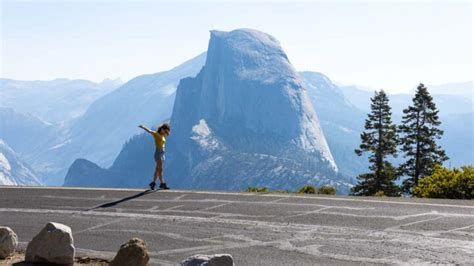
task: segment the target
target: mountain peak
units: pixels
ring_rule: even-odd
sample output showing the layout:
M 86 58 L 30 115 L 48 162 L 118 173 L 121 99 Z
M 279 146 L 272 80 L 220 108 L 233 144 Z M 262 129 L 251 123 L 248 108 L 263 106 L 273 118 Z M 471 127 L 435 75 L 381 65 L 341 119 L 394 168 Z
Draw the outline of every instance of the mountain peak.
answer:
M 239 123 L 240 130 L 248 130 L 257 134 L 274 134 L 294 143 L 301 148 L 312 151 L 319 151 L 336 168 L 318 121 L 316 114 L 300 78 L 289 61 L 278 41 L 270 35 L 255 30 L 245 29 L 240 29 L 229 32 L 212 31 L 207 56 L 207 60 L 203 71 L 196 77 L 208 85 L 199 88 L 200 103 L 194 103 L 197 109 L 196 124 L 200 119 L 204 119 L 212 124 L 218 123 L 235 132 L 235 124 Z
M 295 72 L 280 44 L 273 36 L 256 30 L 246 29 L 239 29 L 228 32 L 220 31 L 211 31 L 211 36 L 209 44 L 206 65 L 215 65 L 216 67 L 225 66 L 233 68 L 233 72 L 241 78 L 245 79 L 258 80 L 266 82 L 276 82 L 275 78 L 283 76 L 289 77 Z M 281 71 L 285 71 L 284 75 L 280 75 Z
M 178 87 L 171 122 L 174 134 L 170 137 L 168 169 L 173 169 L 169 176 L 171 181 L 179 176 L 187 176 L 198 181 L 191 181 L 189 185 L 198 187 L 211 179 L 221 184 L 210 185 L 215 188 L 237 188 L 243 184 L 227 185 L 226 177 L 216 175 L 222 171 L 231 171 L 234 178 L 246 178 L 251 175 L 261 176 L 260 180 L 246 181 L 267 183 L 280 188 L 288 186 L 288 178 L 295 178 L 303 183 L 311 179 L 321 183 L 326 178 L 334 178 L 337 173 L 337 168 L 322 131 L 315 111 L 301 79 L 289 61 L 278 41 L 273 37 L 265 33 L 248 29 L 241 29 L 228 32 L 212 31 L 205 66 L 195 78 L 182 79 Z M 268 169 L 266 173 L 256 174 L 262 169 Z M 239 169 L 238 165 L 246 165 L 246 169 Z M 269 174 L 272 170 L 279 173 Z
M 242 29 L 238 29 L 228 32 L 215 30 L 211 30 L 211 41 L 213 37 L 216 38 L 223 39 L 227 41 L 233 42 L 238 41 L 245 41 L 245 43 L 238 43 L 241 45 L 248 46 L 254 43 L 259 43 L 263 46 L 267 46 L 280 47 L 280 44 L 278 40 L 272 36 L 266 33 L 257 30 L 244 28 Z

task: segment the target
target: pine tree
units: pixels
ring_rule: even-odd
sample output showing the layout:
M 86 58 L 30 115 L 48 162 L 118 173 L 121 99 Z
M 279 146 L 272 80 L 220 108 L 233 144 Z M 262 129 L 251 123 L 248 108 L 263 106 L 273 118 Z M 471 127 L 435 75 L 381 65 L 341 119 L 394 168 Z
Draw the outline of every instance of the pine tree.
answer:
M 402 119 L 402 123 L 399 127 L 401 150 L 405 153 L 404 157 L 409 159 L 399 166 L 400 173 L 408 177 L 403 183 L 402 188 L 404 192 L 411 193 L 414 186 L 418 185 L 420 179 L 433 173 L 436 164 L 440 164 L 449 159 L 442 148 L 436 144 L 436 140 L 441 138 L 443 131 L 438 128 L 441 123 L 438 116 L 438 111 L 432 97 L 425 86 L 420 83 L 413 99 L 413 105 L 403 110 L 404 115 Z
M 365 122 L 365 130 L 361 135 L 361 146 L 354 152 L 361 157 L 363 152 L 368 152 L 370 165 L 368 169 L 372 172 L 362 174 L 357 177 L 359 181 L 357 185 L 352 189 L 352 195 L 360 195 L 371 196 L 378 192 L 382 191 L 386 196 L 395 196 L 399 195 L 399 189 L 394 182 L 397 178 L 396 169 L 385 159 L 389 156 L 397 157 L 397 131 L 396 127 L 391 120 L 391 109 L 388 97 L 382 89 L 379 93 L 376 91 L 373 98 L 371 98 L 371 112 Z

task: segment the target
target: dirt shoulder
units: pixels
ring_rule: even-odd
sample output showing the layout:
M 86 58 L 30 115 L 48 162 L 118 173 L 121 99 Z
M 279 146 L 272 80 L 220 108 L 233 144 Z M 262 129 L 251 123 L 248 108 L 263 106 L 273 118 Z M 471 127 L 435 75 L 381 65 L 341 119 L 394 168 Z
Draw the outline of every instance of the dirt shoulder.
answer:
M 12 256 L 2 260 L 0 260 L 0 266 L 13 265 L 17 266 L 28 265 L 42 265 L 44 264 L 28 263 L 24 261 L 25 257 L 25 253 L 21 252 L 17 252 Z M 91 265 L 98 266 L 109 265 L 109 261 L 105 259 L 92 258 L 88 257 L 76 257 L 74 261 L 74 265 Z

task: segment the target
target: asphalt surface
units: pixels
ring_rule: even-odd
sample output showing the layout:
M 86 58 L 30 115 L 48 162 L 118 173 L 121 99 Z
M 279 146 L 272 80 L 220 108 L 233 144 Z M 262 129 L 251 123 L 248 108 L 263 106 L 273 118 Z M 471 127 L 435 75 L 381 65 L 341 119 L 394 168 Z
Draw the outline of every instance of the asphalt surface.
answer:
M 133 237 L 139 237 L 147 242 L 151 257 L 150 265 L 175 265 L 191 255 L 227 253 L 232 255 L 236 265 L 304 265 L 327 264 L 347 265 L 360 264 L 457 264 L 474 265 L 474 201 L 424 199 L 314 196 L 302 196 L 298 195 L 181 191 L 170 190 L 145 193 L 141 190 L 122 190 L 0 187 L 0 225 L 11 227 L 16 232 L 22 248 L 50 221 L 66 224 L 72 228 L 77 254 L 112 259 L 121 245 Z

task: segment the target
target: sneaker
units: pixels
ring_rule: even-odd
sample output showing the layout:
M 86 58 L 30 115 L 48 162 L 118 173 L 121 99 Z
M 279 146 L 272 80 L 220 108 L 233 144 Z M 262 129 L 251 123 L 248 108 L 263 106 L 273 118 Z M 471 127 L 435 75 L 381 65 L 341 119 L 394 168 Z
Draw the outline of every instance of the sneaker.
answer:
M 156 184 L 154 181 L 150 183 L 149 186 L 151 190 L 154 190 L 156 185 Z
M 160 186 L 161 189 L 169 189 L 171 188 L 167 186 L 166 183 L 161 183 Z

